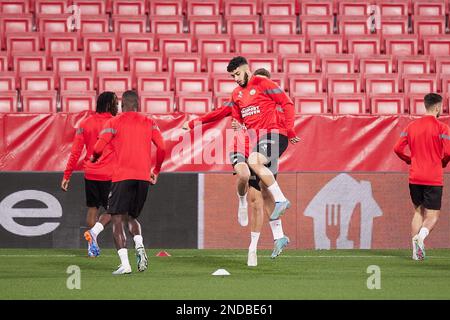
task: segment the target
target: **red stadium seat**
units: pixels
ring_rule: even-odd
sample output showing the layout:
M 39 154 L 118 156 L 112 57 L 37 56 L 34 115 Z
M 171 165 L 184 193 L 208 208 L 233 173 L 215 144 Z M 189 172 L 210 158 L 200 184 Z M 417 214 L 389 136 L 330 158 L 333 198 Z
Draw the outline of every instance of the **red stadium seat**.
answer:
M 405 96 L 408 107 L 410 114 L 415 115 L 422 115 L 426 113 L 426 111 L 424 103 L 424 94 L 420 93 L 422 94 L 409 94 Z
M 67 0 L 34 0 L 35 2 L 35 13 L 38 14 L 64 14 L 66 10 L 66 9 L 69 5 L 69 1 Z
M 178 96 L 180 93 L 193 92 L 209 92 L 209 78 L 207 74 L 202 74 L 200 73 L 196 74 L 192 74 L 188 73 L 186 74 L 182 73 L 178 73 L 174 75 L 175 81 L 175 92 Z
M 178 102 L 177 106 L 177 111 L 189 113 L 206 113 L 212 110 L 212 93 L 185 93 L 187 94 L 182 94 L 177 97 Z
M 340 55 L 327 55 L 322 57 L 321 62 L 321 70 L 323 73 L 334 74 L 340 73 L 341 74 L 354 73 L 355 59 L 354 55 L 348 54 L 342 54 Z
M 365 35 L 363 36 L 350 36 L 346 37 L 346 52 L 354 54 L 358 57 L 373 55 L 380 54 L 381 50 L 381 43 L 379 35 Z
M 76 5 L 79 9 L 82 16 L 91 15 L 102 15 L 106 14 L 106 1 L 100 0 L 73 0 L 73 5 Z
M 219 1 L 213 0 L 187 0 L 187 15 L 188 17 L 197 15 L 198 16 L 218 16 L 220 13 L 220 6 L 219 8 L 220 3 Z
M 406 94 L 415 93 L 422 93 L 426 94 L 432 92 L 437 92 L 437 80 L 435 74 L 427 74 L 429 75 L 423 74 L 419 75 L 413 74 L 403 76 L 404 85 L 403 90 Z
M 228 75 L 215 75 L 212 80 L 213 80 L 213 92 L 216 97 L 218 93 L 222 94 L 223 93 L 228 95 L 228 97 L 229 97 L 233 90 L 238 86 L 234 80 L 233 78 L 232 78 Z
M 6 52 L 1 52 L 0 50 L 0 71 L 8 71 L 9 66 L 8 59 L 9 61 L 8 56 Z
M 404 35 L 408 34 L 408 16 L 382 16 L 380 22 L 380 28 L 381 28 L 380 32 L 383 36 L 394 35 Z
M 399 83 L 399 74 L 365 74 L 365 92 L 372 94 L 385 94 L 398 93 L 400 88 Z
M 283 60 L 283 72 L 290 74 L 295 74 L 314 73 L 316 70 L 316 62 L 317 58 L 316 55 L 306 54 L 302 54 L 304 55 L 286 56 Z
M 22 107 L 24 112 L 43 113 L 53 113 L 57 111 L 57 95 L 56 91 L 21 91 L 22 101 Z
M 30 2 L 26 0 L 1 0 L 0 3 L 0 13 L 3 14 L 25 14 L 30 12 L 30 10 L 29 6 Z
M 278 59 L 277 55 L 271 54 L 259 55 L 251 54 L 247 54 L 246 57 L 249 64 L 251 70 L 255 70 L 260 68 L 264 68 L 270 72 L 278 72 Z
M 306 36 L 330 35 L 333 34 L 334 26 L 334 16 L 303 16 L 300 18 L 301 26 L 301 33 Z
M 222 30 L 222 22 L 220 16 L 191 16 L 189 19 L 189 29 L 191 34 L 196 35 L 217 35 L 221 34 Z
M 393 67 L 393 60 L 392 56 L 388 55 L 374 55 L 372 56 L 362 57 L 359 62 L 359 72 L 362 74 L 373 74 L 392 73 Z
M 264 29 L 264 33 L 267 35 L 274 36 L 291 35 L 295 35 L 297 32 L 297 20 L 295 16 L 267 16 L 263 17 Z
M 335 94 L 331 95 L 330 99 L 332 107 L 333 114 L 337 115 L 342 114 L 355 114 L 353 115 L 362 114 L 367 114 L 366 99 L 365 95 L 360 93 L 361 94 Z
M 32 91 L 42 91 L 55 90 L 55 84 L 54 73 L 49 71 L 42 72 L 38 72 L 34 73 L 34 72 L 23 74 L 20 79 L 21 81 L 21 90 Z
M 301 8 L 301 13 L 303 16 L 310 15 L 320 15 L 329 16 L 333 15 L 334 11 L 334 0 L 303 0 L 300 2 Z
M 329 36 L 315 36 L 310 39 L 310 52 L 321 55 L 340 54 L 343 50 L 343 41 L 340 35 L 331 35 Z
M 417 55 L 418 53 L 418 40 L 416 35 L 399 35 L 395 36 L 388 36 L 384 37 L 385 41 L 385 50 L 386 54 L 389 54 L 394 56 Z
M 299 95 L 314 94 L 323 92 L 323 78 L 322 74 L 297 74 L 289 77 L 289 92 L 291 96 Z
M 18 108 L 17 102 L 18 100 L 17 95 L 17 91 L 13 90 L 9 91 L 1 91 L 0 94 L 0 113 L 9 113 L 16 112 Z
M 440 91 L 446 94 L 450 93 L 450 75 L 448 74 L 441 74 L 440 76 L 439 74 L 440 80 Z
M 338 16 L 339 33 L 347 36 L 356 35 L 369 35 L 371 32 L 370 26 L 365 16 L 343 16 L 339 17 Z
M 133 15 L 137 16 L 139 15 L 143 15 L 147 12 L 146 7 L 146 1 L 144 0 L 112 0 L 112 12 L 113 14 L 124 15 Z
M 8 33 L 6 36 L 6 49 L 10 55 L 14 52 L 34 52 L 39 51 L 40 47 L 39 35 L 34 32 L 29 32 L 23 33 L 19 32 L 17 33 Z
M 424 55 L 439 56 L 449 56 L 450 54 L 450 37 L 448 36 L 425 36 L 423 37 L 424 43 Z
M 96 91 L 86 91 L 78 92 L 66 91 L 61 93 L 61 111 L 64 112 L 76 113 L 88 110 L 91 111 L 96 111 Z
M 91 69 L 96 77 L 98 73 L 111 72 L 120 72 L 124 70 L 124 63 L 122 54 L 119 52 L 113 52 L 109 53 L 105 52 L 101 52 L 97 53 L 93 53 L 91 56 Z
M 202 58 L 202 70 L 206 70 L 207 66 L 207 57 L 211 55 L 223 54 L 224 53 L 229 53 L 231 48 L 231 37 L 228 35 L 202 35 L 197 38 L 196 48 L 198 52 Z
M 231 35 L 253 35 L 259 33 L 259 18 L 256 16 L 238 16 L 234 17 L 227 17 L 227 33 Z
M 197 72 L 201 72 L 201 56 L 195 53 L 187 54 L 180 53 L 177 53 L 169 55 L 168 60 L 168 71 L 172 73 L 180 73 Z
M 64 53 L 68 54 L 77 53 L 79 40 L 76 33 L 49 33 L 51 34 L 46 33 L 44 36 L 45 50 L 47 58 L 47 65 L 51 68 L 53 67 L 52 62 L 52 57 L 57 53 Z
M 380 13 L 382 17 L 391 16 L 407 16 L 409 12 L 409 6 L 410 0 L 376 0 L 375 3 L 380 9 Z
M 213 99 L 214 109 L 217 109 L 223 106 L 228 106 L 231 96 L 229 93 L 215 93 Z
M 245 55 L 246 54 L 264 54 L 268 52 L 268 38 L 264 35 L 255 35 L 251 36 L 238 36 L 234 37 L 234 52 Z
M 272 49 L 273 53 L 278 54 L 282 56 L 287 55 L 291 55 L 303 53 L 306 51 L 306 41 L 304 37 L 300 36 L 294 36 L 291 35 L 287 36 L 271 36 L 270 40 L 272 41 Z
M 44 52 L 29 52 L 25 53 L 19 52 L 14 54 L 13 61 L 14 71 L 19 74 L 27 72 L 34 72 L 45 71 L 46 69 L 45 56 Z
M 435 68 L 435 73 L 438 74 L 450 74 L 450 57 L 448 56 L 437 56 L 435 60 L 436 67 Z
M 372 4 L 368 1 L 348 0 L 341 0 L 338 4 L 339 15 L 344 16 L 368 16 L 368 7 Z
M 7 33 L 30 32 L 32 32 L 33 20 L 33 16 L 30 14 L 20 14 L 18 15 L 0 15 L 0 38 L 1 42 L 0 47 L 5 49 L 5 37 Z
M 60 81 L 60 88 L 61 92 L 66 91 L 71 91 L 78 92 L 89 91 L 94 90 L 94 78 L 91 72 L 62 72 L 59 77 Z
M 327 80 L 327 92 L 333 94 L 348 94 L 357 93 L 361 92 L 361 78 L 359 74 L 349 74 L 345 75 L 337 74 L 330 74 L 325 76 Z
M 80 31 L 83 36 L 83 34 L 100 33 L 107 33 L 110 31 L 109 28 L 109 17 L 106 15 L 81 15 L 80 22 Z
M 162 70 L 163 58 L 161 53 L 135 53 L 130 56 L 129 68 L 132 73 L 134 79 L 140 74 L 142 73 L 161 72 Z M 132 86 L 135 87 L 135 85 Z
M 318 93 L 313 95 L 309 94 L 305 95 L 293 95 L 293 100 L 295 107 L 296 113 L 301 114 L 329 114 L 328 105 L 328 98 L 326 93 Z
M 257 2 L 254 0 L 224 0 L 224 4 L 225 8 L 224 12 L 226 17 L 239 16 L 253 16 L 257 14 Z
M 61 72 L 71 72 L 86 71 L 86 65 L 85 54 L 82 52 L 68 52 L 64 53 L 60 52 L 55 52 L 52 57 L 52 68 L 57 75 Z
M 394 94 L 370 94 L 369 97 L 371 114 L 375 115 L 404 114 L 405 112 L 405 101 L 403 94 L 398 94 L 392 93 Z
M 400 74 L 423 74 L 430 73 L 430 58 L 427 56 L 402 56 L 398 58 L 398 65 L 397 72 Z
M 296 12 L 296 0 L 263 0 L 262 5 L 262 11 L 264 16 L 295 16 Z
M 131 73 L 127 72 L 117 72 L 115 73 L 105 73 L 99 74 L 98 79 L 98 84 L 99 92 L 107 91 L 118 92 L 123 92 L 132 89 L 132 77 Z
M 154 34 L 181 34 L 183 31 L 183 18 L 176 16 L 155 16 L 150 19 L 151 27 L 151 32 Z
M 155 42 L 154 35 L 145 33 L 143 34 L 123 34 L 120 36 L 121 40 L 121 51 L 123 52 L 125 61 L 125 68 L 128 69 L 129 67 L 129 60 L 130 56 L 136 53 L 149 53 L 153 52 Z
M 158 50 L 163 53 L 164 57 L 167 57 L 168 54 L 179 53 L 187 53 L 191 52 L 192 44 L 192 36 L 188 34 L 182 34 L 178 35 L 164 35 L 158 37 Z
M 174 112 L 174 92 L 140 92 L 140 111 L 144 113 L 151 113 L 170 114 Z
M 414 28 L 413 30 L 415 34 L 419 34 L 420 36 L 431 35 L 436 35 L 445 34 L 445 16 L 412 16 Z
M 185 0 L 153 0 L 151 1 L 150 2 L 150 9 L 149 7 L 150 15 L 151 17 L 158 16 L 181 16 L 183 12 L 183 1 Z
M 413 0 L 414 11 L 414 15 L 423 16 L 444 16 L 447 12 L 446 8 L 446 4 L 444 0 L 433 0 L 419 1 L 415 0 L 414 2 Z
M 60 33 L 71 32 L 71 27 L 68 21 L 70 20 L 71 14 L 37 14 L 36 17 L 38 27 L 41 35 L 45 33 Z
M 147 20 L 146 16 L 124 16 L 121 15 L 117 16 L 112 16 L 113 21 L 114 29 L 118 43 L 119 43 L 122 34 L 144 34 L 147 30 Z
M 16 77 L 14 73 L 12 72 L 2 72 L 0 75 L 0 90 L 1 92 L 6 91 L 11 91 L 16 90 L 17 87 L 18 89 L 18 82 L 16 88 Z
M 110 34 L 91 34 L 87 35 L 83 38 L 84 42 L 84 51 L 86 54 L 87 59 L 86 61 L 88 66 L 91 67 L 90 60 L 90 56 L 95 53 L 112 53 L 116 51 L 116 43 L 114 35 Z
M 167 73 L 158 73 L 148 73 L 147 74 L 141 73 L 137 75 L 137 89 L 139 93 L 144 92 L 169 92 L 172 88 L 170 75 Z
M 207 70 L 210 75 L 213 74 L 220 74 L 227 73 L 227 68 L 229 61 L 236 55 L 234 54 L 223 54 L 219 55 L 208 55 L 207 58 Z
M 278 86 L 284 90 L 287 90 L 288 87 L 286 78 L 286 74 L 282 73 L 277 73 L 273 72 L 275 73 L 271 73 L 271 80 L 277 84 Z

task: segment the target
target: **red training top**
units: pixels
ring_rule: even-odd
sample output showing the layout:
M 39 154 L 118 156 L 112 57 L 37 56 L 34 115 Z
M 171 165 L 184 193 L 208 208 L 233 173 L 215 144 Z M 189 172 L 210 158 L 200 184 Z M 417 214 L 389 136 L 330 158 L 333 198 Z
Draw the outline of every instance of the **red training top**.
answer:
M 97 141 L 98 135 L 106 122 L 113 117 L 108 111 L 104 113 L 96 113 L 83 120 L 77 130 L 74 138 L 70 157 L 67 163 L 63 178 L 69 180 L 74 170 L 85 145 L 87 150 L 85 158 L 83 160 L 83 169 L 85 173 L 85 178 L 89 180 L 110 181 L 114 164 L 114 156 L 111 147 L 107 147 L 103 153 L 103 156 L 95 163 L 88 161 L 93 153 L 94 146 Z
M 405 130 L 401 133 L 401 137 L 394 148 L 395 153 L 408 164 L 410 164 L 409 179 L 410 184 L 437 186 L 443 186 L 443 169 L 450 160 L 450 128 L 445 124 L 439 121 L 434 116 L 428 115 L 410 123 Z M 405 153 L 405 149 L 408 144 L 411 152 L 410 156 Z
M 151 165 L 151 141 L 155 144 L 157 148 L 156 164 L 153 173 L 158 175 L 165 157 L 165 148 L 163 139 L 160 130 L 154 121 L 146 116 L 137 112 L 124 112 L 119 115 L 109 120 L 100 133 L 99 139 L 94 148 L 94 155 L 102 154 L 106 146 L 110 143 L 117 159 L 112 176 L 112 182 L 127 180 L 137 180 L 150 181 Z

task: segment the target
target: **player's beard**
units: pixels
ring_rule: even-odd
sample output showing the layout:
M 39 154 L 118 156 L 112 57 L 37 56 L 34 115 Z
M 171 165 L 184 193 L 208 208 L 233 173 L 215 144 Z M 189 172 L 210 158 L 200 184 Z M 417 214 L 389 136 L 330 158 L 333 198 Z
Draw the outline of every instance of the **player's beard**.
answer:
M 248 79 L 249 77 L 247 73 L 245 73 L 244 76 L 244 81 L 240 86 L 244 88 L 246 87 L 248 83 Z

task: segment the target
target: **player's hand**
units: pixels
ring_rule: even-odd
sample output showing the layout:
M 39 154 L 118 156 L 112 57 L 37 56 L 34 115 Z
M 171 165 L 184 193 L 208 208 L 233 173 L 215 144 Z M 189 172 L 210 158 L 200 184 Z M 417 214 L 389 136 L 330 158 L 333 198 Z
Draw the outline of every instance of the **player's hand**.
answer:
M 67 191 L 69 186 L 69 181 L 71 180 L 65 179 L 63 178 L 62 182 L 61 183 L 61 189 L 66 192 Z
M 189 131 L 190 129 L 189 125 L 189 121 L 188 121 L 184 122 L 184 123 L 182 127 L 182 129 Z
M 289 139 L 289 141 L 293 144 L 295 144 L 299 142 L 300 140 L 300 138 L 296 136 L 293 138 Z
M 231 127 L 236 131 L 241 129 L 242 128 L 242 124 L 237 121 L 236 119 L 232 119 L 231 123 Z
M 154 174 L 152 170 L 150 177 L 150 184 L 155 185 L 157 183 L 158 175 L 159 174 Z

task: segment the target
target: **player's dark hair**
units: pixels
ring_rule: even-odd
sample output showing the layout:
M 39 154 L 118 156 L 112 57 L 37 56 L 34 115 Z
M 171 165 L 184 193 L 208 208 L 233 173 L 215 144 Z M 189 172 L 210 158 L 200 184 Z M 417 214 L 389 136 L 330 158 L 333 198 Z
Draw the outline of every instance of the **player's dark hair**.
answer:
M 138 95 L 135 91 L 131 90 L 127 90 L 129 91 L 124 92 L 122 96 L 122 110 L 125 111 L 138 111 L 139 107 L 139 99 Z
M 264 76 L 270 79 L 271 78 L 271 74 L 270 73 L 267 69 L 263 68 L 258 68 L 260 69 L 255 70 L 253 74 L 256 75 Z
M 227 67 L 227 72 L 231 72 L 233 71 L 240 66 L 248 64 L 247 59 L 241 56 L 238 56 L 231 59 Z
M 97 99 L 96 108 L 96 112 L 99 113 L 111 112 L 113 109 L 114 105 L 114 101 L 116 97 L 116 95 L 114 92 L 106 91 L 100 94 Z
M 425 94 L 424 100 L 425 108 L 428 110 L 433 107 L 437 104 L 442 102 L 443 99 L 442 98 L 439 94 L 434 93 L 430 93 L 426 95 Z

